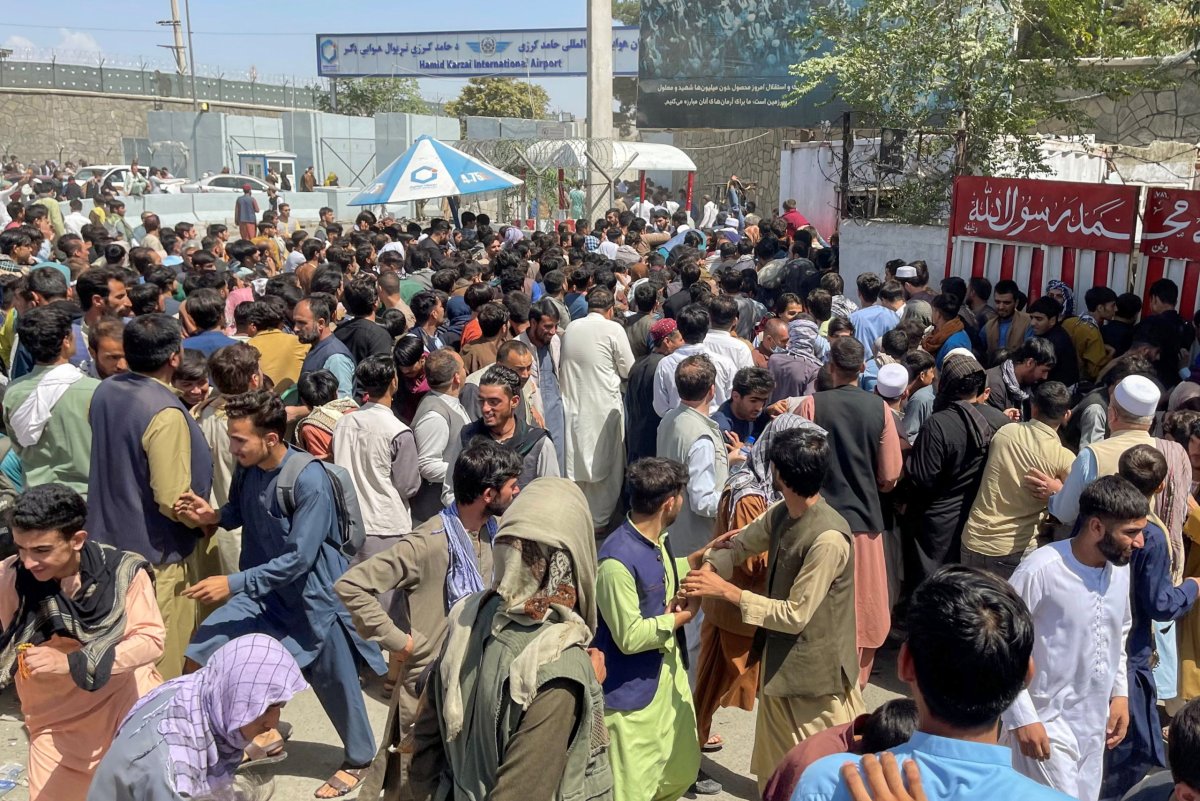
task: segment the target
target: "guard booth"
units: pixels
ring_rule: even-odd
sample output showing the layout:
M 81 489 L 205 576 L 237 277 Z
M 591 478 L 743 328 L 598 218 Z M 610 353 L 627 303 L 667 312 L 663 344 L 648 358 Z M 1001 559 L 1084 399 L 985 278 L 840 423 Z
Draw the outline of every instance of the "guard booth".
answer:
M 295 170 L 296 154 L 290 152 L 278 150 L 247 150 L 238 152 L 238 174 L 254 177 L 265 181 L 268 174 L 274 171 L 281 176 L 285 176 L 294 189 L 296 188 Z

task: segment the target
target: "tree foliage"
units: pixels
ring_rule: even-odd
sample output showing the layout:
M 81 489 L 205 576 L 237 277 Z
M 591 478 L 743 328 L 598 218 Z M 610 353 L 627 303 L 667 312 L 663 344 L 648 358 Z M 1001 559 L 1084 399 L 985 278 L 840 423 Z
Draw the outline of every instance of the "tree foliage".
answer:
M 446 104 L 447 115 L 461 118 L 471 116 L 504 117 L 531 119 L 541 119 L 546 116 L 549 106 L 549 96 L 545 89 L 538 85 L 510 78 L 471 78 L 458 97 Z
M 377 113 L 386 112 L 428 113 L 428 105 L 420 96 L 418 82 L 412 78 L 397 78 L 372 77 L 355 79 L 336 79 L 337 91 L 337 113 L 355 116 L 373 116 Z M 330 93 L 324 93 L 317 98 L 320 111 L 334 111 Z
M 1182 37 L 1164 21 L 1176 15 L 1146 0 L 1129 0 L 1115 7 L 1110 0 L 1004 0 L 1003 4 L 978 4 L 967 0 L 862 0 L 853 6 L 842 0 L 813 5 L 809 23 L 800 31 L 805 57 L 790 69 L 797 82 L 789 101 L 822 95 L 832 80 L 835 98 L 852 109 L 855 126 L 907 130 L 905 166 L 895 170 L 888 183 L 896 216 L 911 222 L 930 222 L 944 210 L 953 176 L 960 173 L 1029 175 L 1043 167 L 1034 130 L 1050 121 L 1070 133 L 1082 131 L 1088 121 L 1072 98 L 1099 94 L 1122 95 L 1162 78 L 1152 69 L 1102 69 L 1081 58 L 1176 53 Z M 924 153 L 912 152 L 918 137 Z M 1177 12 L 1185 0 L 1174 0 Z

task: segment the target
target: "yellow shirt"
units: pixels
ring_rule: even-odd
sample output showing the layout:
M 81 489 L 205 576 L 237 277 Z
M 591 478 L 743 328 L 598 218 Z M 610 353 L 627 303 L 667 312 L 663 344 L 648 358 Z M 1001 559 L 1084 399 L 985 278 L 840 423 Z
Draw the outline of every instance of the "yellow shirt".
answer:
M 1070 470 L 1074 457 L 1071 451 L 1062 446 L 1056 431 L 1038 420 L 1002 426 L 993 436 L 979 491 L 972 506 L 962 537 L 963 547 L 977 554 L 995 557 L 1024 552 L 1037 535 L 1038 526 L 1047 510 L 1047 501 L 1037 498 L 1023 486 L 1022 480 L 1029 470 L 1034 469 L 1063 480 Z

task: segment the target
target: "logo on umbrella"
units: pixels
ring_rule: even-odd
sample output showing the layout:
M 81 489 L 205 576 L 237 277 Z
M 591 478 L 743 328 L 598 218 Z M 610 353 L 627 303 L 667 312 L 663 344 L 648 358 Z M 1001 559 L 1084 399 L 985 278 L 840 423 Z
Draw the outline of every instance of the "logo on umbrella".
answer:
M 427 184 L 436 181 L 438 177 L 438 169 L 428 166 L 422 166 L 413 171 L 410 176 L 410 180 L 414 183 L 419 184 Z

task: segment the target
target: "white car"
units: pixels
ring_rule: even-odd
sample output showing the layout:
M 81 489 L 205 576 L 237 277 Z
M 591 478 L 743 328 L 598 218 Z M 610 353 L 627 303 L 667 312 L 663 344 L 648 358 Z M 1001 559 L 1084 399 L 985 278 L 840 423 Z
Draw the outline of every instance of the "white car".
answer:
M 129 176 L 130 168 L 129 164 L 121 165 L 91 165 L 80 168 L 75 173 L 76 181 L 81 184 L 86 183 L 91 177 L 93 173 L 99 172 L 101 187 L 108 181 L 119 194 L 126 194 L 125 185 Z M 170 193 L 178 192 L 186 180 L 179 178 L 172 178 L 161 181 L 165 192 Z M 139 166 L 139 173 L 143 179 L 147 177 L 146 169 Z
M 218 174 L 189 183 L 181 185 L 181 191 L 185 193 L 242 193 L 244 185 L 249 184 L 254 192 L 260 192 L 265 193 L 269 187 L 267 183 L 260 179 L 250 176 L 227 174 Z

